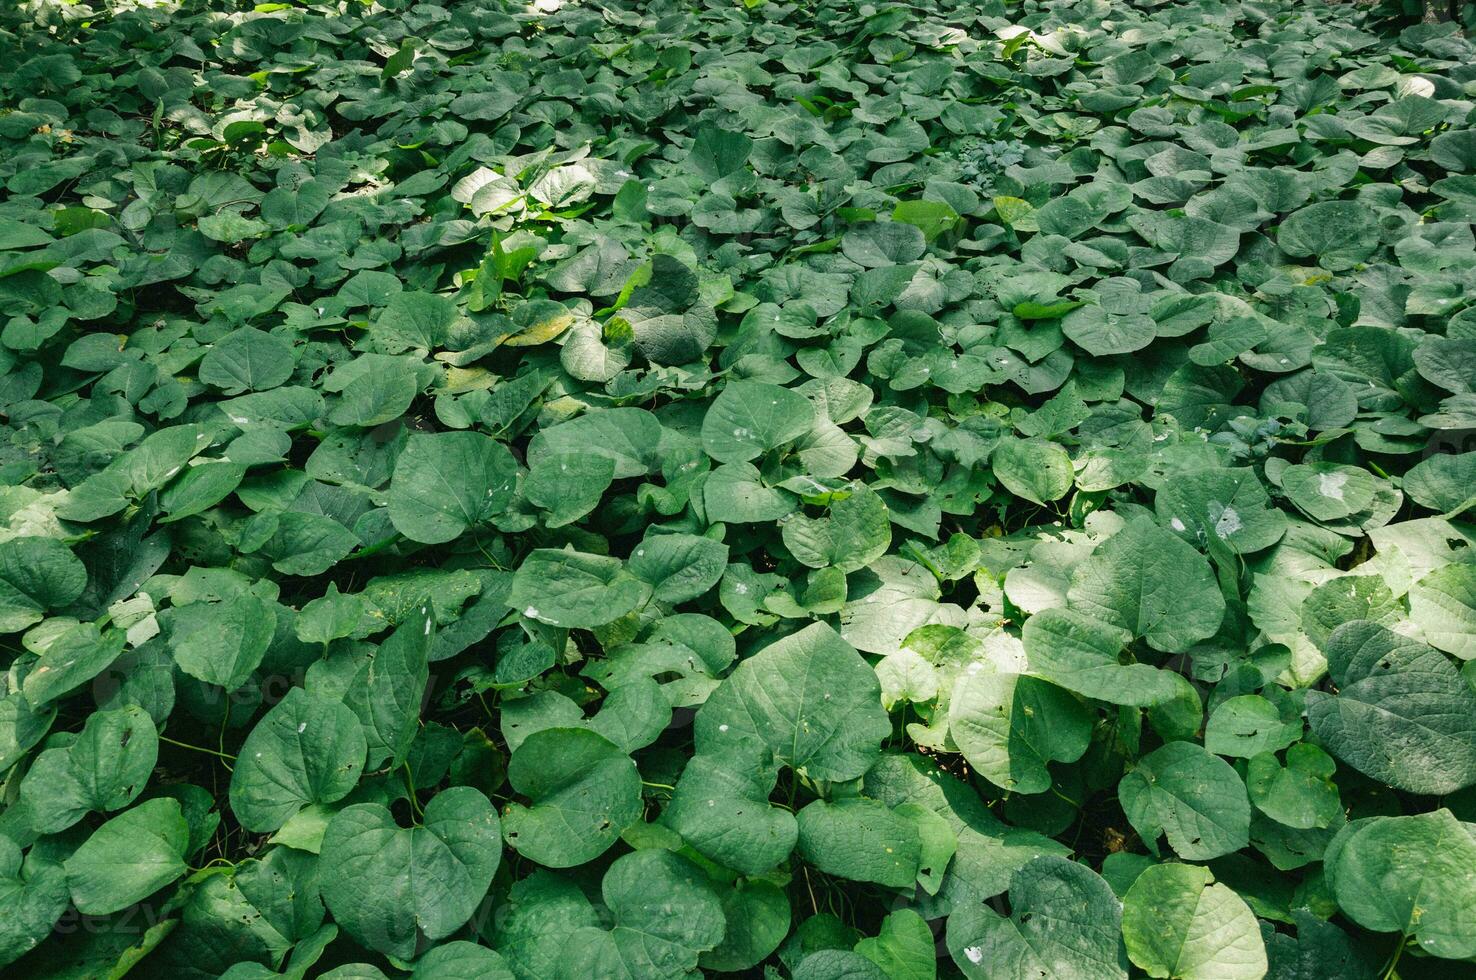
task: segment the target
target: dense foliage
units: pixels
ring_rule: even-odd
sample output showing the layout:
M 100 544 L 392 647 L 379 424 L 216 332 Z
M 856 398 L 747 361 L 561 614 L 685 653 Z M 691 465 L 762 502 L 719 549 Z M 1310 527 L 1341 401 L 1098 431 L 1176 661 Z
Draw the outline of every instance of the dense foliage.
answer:
M 33 0 L 0 14 L 0 371 L 0 633 L 0 962 L 15 977 L 164 977 L 667 978 L 726 973 L 810 980 L 1457 977 L 1476 962 L 1476 727 L 1476 351 L 1476 55 L 1449 24 L 1383 32 L 1365 9 L 1304 2 L 777 2 L 717 0 L 81 4 Z

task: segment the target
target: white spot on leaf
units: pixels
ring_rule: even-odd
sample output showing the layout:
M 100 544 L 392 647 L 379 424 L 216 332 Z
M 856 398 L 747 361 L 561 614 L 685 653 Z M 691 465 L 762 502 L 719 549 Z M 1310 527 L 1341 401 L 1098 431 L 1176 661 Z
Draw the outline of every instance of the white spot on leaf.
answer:
M 1236 511 L 1232 508 L 1227 507 L 1216 522 L 1215 529 L 1217 536 L 1223 540 L 1232 534 L 1242 529 L 1244 525 Z

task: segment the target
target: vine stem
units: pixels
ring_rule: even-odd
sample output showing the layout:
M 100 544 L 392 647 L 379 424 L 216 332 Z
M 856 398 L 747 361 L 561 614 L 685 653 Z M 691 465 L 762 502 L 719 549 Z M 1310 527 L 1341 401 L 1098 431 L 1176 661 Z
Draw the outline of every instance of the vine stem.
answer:
M 163 735 L 159 735 L 157 740 L 179 747 L 210 755 L 219 757 L 226 760 L 235 761 L 237 756 L 212 749 L 174 740 Z
M 1072 799 L 1061 792 L 1053 785 L 1049 788 L 1053 795 L 1077 809 L 1081 809 L 1081 803 Z
M 1382 980 L 1392 980 L 1396 976 L 1395 971 L 1398 963 L 1407 944 L 1407 937 L 1401 936 L 1400 941 L 1390 961 L 1386 970 L 1382 976 Z
M 418 802 L 417 791 L 413 778 L 413 774 L 408 762 L 401 764 L 412 810 L 418 819 L 423 819 L 424 811 Z

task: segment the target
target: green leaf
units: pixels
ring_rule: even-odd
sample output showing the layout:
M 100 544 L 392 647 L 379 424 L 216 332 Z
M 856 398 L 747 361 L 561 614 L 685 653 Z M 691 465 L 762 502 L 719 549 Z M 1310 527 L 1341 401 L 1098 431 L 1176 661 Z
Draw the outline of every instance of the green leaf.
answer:
M 1070 490 L 1073 483 L 1073 471 L 1071 461 L 1064 448 L 1057 444 L 1043 439 L 1007 439 L 999 444 L 991 455 L 990 464 L 995 476 L 1011 492 L 1037 504 L 1044 504 L 1063 498 Z
M 1150 646 L 1166 652 L 1180 652 L 1216 633 L 1225 614 L 1225 603 L 1207 562 L 1193 548 L 1149 519 L 1139 518 L 1112 536 L 1074 571 L 1068 593 L 1069 608 L 1127 630 L 1135 637 L 1145 638 Z
M 726 920 L 722 903 L 700 870 L 685 859 L 662 850 L 642 850 L 619 857 L 606 872 L 600 890 L 614 925 L 609 931 L 587 927 L 570 934 L 560 961 L 561 975 L 573 977 L 618 976 L 656 979 L 690 977 L 702 953 L 717 948 L 725 936 Z
M 760 875 L 784 861 L 795 847 L 799 829 L 793 812 L 768 803 L 776 784 L 777 770 L 772 764 L 766 765 L 757 751 L 745 755 L 736 753 L 723 755 L 697 754 L 686 764 L 662 818 L 695 850 L 708 859 L 746 875 Z
M 957 608 L 941 605 L 938 580 L 924 565 L 889 554 L 858 573 L 848 583 L 847 603 L 841 612 L 841 635 L 848 642 L 868 653 L 886 653 L 896 650 L 916 628 L 935 623 L 959 625 L 955 616 Z
M 56 716 L 56 708 L 54 703 L 37 710 L 33 708 L 21 689 L 0 700 L 0 772 L 7 771 L 27 752 L 45 736 Z
M 714 948 L 703 953 L 698 962 L 703 969 L 730 973 L 751 969 L 770 956 L 788 934 L 791 923 L 790 903 L 784 892 L 774 884 L 760 880 L 740 880 L 720 894 L 726 923 L 723 941 Z M 927 950 L 931 954 L 931 941 Z
M 1150 850 L 1157 854 L 1157 842 L 1162 835 L 1177 855 L 1188 860 L 1206 860 L 1239 850 L 1249 842 L 1250 807 L 1244 782 L 1229 764 L 1192 742 L 1170 742 L 1139 760 L 1135 768 L 1121 779 L 1118 792 L 1125 813 Z
M 411 980 L 515 980 L 515 975 L 498 952 L 469 941 L 453 941 L 435 947 L 428 951 L 415 962 Z
M 752 139 L 745 134 L 733 132 L 709 125 L 703 125 L 697 132 L 685 164 L 691 168 L 691 172 L 705 183 L 712 183 L 741 170 L 747 161 L 753 145 Z
M 408 959 L 422 942 L 444 938 L 460 928 L 473 914 L 489 887 L 502 857 L 498 815 L 484 796 L 470 787 L 450 787 L 429 800 L 420 823 L 412 828 L 400 827 L 388 809 L 377 803 L 354 804 L 336 813 L 326 830 L 320 854 L 320 886 L 324 902 L 337 923 L 363 947 Z
M 32 861 L 28 868 L 23 860 L 21 850 L 9 839 L 0 840 L 0 966 L 7 966 L 39 945 L 51 932 L 68 908 L 69 894 L 66 876 L 60 866 L 50 862 Z
M 103 634 L 93 623 L 80 623 L 69 628 L 52 639 L 25 679 L 23 689 L 26 700 L 33 706 L 39 707 L 65 695 L 98 676 L 114 662 L 122 652 L 126 637 L 124 630 L 112 629 Z
M 79 911 L 89 915 L 110 915 L 140 901 L 179 878 L 187 870 L 184 858 L 190 830 L 177 800 L 161 797 L 139 804 L 102 824 L 63 864 L 72 900 Z
M 708 519 L 715 523 L 731 523 L 748 524 L 780 520 L 796 510 L 798 505 L 794 494 L 782 489 L 766 485 L 757 469 L 747 463 L 734 463 L 714 468 L 703 485 L 702 497 Z
M 1325 650 L 1337 694 L 1308 691 L 1307 714 L 1312 733 L 1333 755 L 1368 776 L 1411 793 L 1446 794 L 1476 783 L 1476 694 L 1443 654 L 1424 644 L 1368 621 L 1346 622 L 1332 633 Z
M 1381 969 L 1380 959 L 1373 950 L 1352 938 L 1339 926 L 1322 920 L 1312 912 L 1300 909 L 1291 913 L 1297 929 L 1295 939 L 1287 933 L 1275 932 L 1265 937 L 1270 968 L 1269 976 L 1294 980 L 1314 980 L 1329 975 L 1344 977 L 1378 977 Z
M 375 362 L 362 372 L 344 379 L 345 369 L 337 370 L 332 379 L 335 390 L 340 390 L 340 398 L 328 414 L 328 420 L 336 425 L 370 428 L 398 418 L 409 409 L 422 386 L 415 372 L 404 359 L 367 355 L 351 363 L 357 365 L 374 356 Z
M 1454 455 L 1434 455 L 1425 459 L 1404 474 L 1403 489 L 1412 499 L 1426 508 L 1452 516 L 1476 504 L 1476 451 Z
M 1271 507 L 1270 498 L 1252 469 L 1212 469 L 1178 475 L 1160 488 L 1155 498 L 1155 508 L 1159 523 L 1169 528 L 1192 544 L 1206 546 L 1220 541 L 1239 554 L 1256 552 L 1275 544 L 1285 533 L 1289 523 L 1284 513 Z
M 1121 663 L 1122 654 L 1132 637 L 1128 631 L 1063 608 L 1046 608 L 1027 619 L 1022 630 L 1022 640 L 1031 672 L 1067 690 L 1108 703 L 1147 707 L 1166 703 L 1181 695 L 1187 682 L 1180 675 L 1145 664 Z
M 384 353 L 395 354 L 414 348 L 433 350 L 440 347 L 445 343 L 457 314 L 455 304 L 448 298 L 424 292 L 406 291 L 393 296 L 371 329 L 371 335 Z
M 274 635 L 276 615 L 272 605 L 253 595 L 243 594 L 215 602 L 198 602 L 173 609 L 166 621 L 170 647 L 176 663 L 187 674 L 231 692 L 239 688 L 260 665 Z
M 819 799 L 798 811 L 798 852 L 804 860 L 819 870 L 836 877 L 898 888 L 907 887 L 917 878 L 921 865 L 921 840 L 916 824 L 878 801 L 862 798 L 844 798 L 831 804 Z
M 294 622 L 294 632 L 298 639 L 305 643 L 327 644 L 336 639 L 352 635 L 357 629 L 365 613 L 365 604 L 362 597 L 354 594 L 344 595 L 340 593 L 336 584 L 330 582 L 324 595 L 305 604 Z
M 1280 764 L 1272 752 L 1251 757 L 1246 781 L 1250 799 L 1257 809 L 1278 822 L 1297 829 L 1325 828 L 1333 825 L 1343 814 L 1338 789 L 1332 778 L 1337 766 L 1330 756 L 1315 745 L 1300 742 L 1287 748 L 1285 767 Z
M 200 233 L 210 240 L 227 243 L 235 243 L 250 238 L 259 237 L 267 231 L 268 227 L 265 222 L 245 217 L 237 212 L 228 210 L 215 214 L 202 216 L 197 224 Z
M 837 949 L 822 949 L 805 957 L 793 971 L 793 980 L 890 980 L 887 973 L 873 961 L 861 954 L 851 950 Z
M 843 780 L 858 777 L 870 767 L 892 727 L 880 702 L 880 685 L 875 674 L 858 653 L 828 626 L 817 622 L 770 645 L 740 663 L 696 715 L 697 752 L 739 751 L 746 743 L 768 750 L 777 761 L 815 779 Z
M 1476 658 L 1476 566 L 1465 564 L 1452 564 L 1434 570 L 1412 585 L 1409 592 L 1410 619 L 1420 627 L 1427 642 L 1438 649 L 1468 661 Z
M 1470 173 L 1476 170 L 1476 137 L 1471 128 L 1449 130 L 1436 136 L 1430 141 L 1429 148 L 1431 159 L 1442 168 L 1459 173 Z
M 1075 344 L 1087 353 L 1097 357 L 1127 354 L 1149 347 L 1155 339 L 1156 327 L 1154 320 L 1145 312 L 1109 312 L 1099 305 L 1089 304 L 1070 311 L 1062 318 L 1062 332 Z
M 929 923 L 917 912 L 903 907 L 891 913 L 883 920 L 878 936 L 863 939 L 856 944 L 855 951 L 880 967 L 888 977 L 897 980 L 934 980 L 937 974 L 937 961 L 936 941 Z
M 548 523 L 549 528 L 562 527 L 580 519 L 594 510 L 613 481 L 616 463 L 610 457 L 586 452 L 543 454 L 531 467 L 523 487 L 525 495 L 534 505 L 550 512 Z
M 233 332 L 215 344 L 202 360 L 199 369 L 199 377 L 202 382 L 217 388 L 227 395 L 237 395 L 245 392 L 266 390 L 280 386 L 290 378 L 295 368 L 295 352 L 290 344 L 279 337 L 247 326 Z
M 344 700 L 357 716 L 367 743 L 367 766 L 377 767 L 389 762 L 393 768 L 402 764 L 417 732 L 429 682 L 429 656 L 434 643 L 433 625 L 434 615 L 424 607 L 407 617 L 358 670 Z
M 1011 913 L 1007 918 L 983 905 L 965 905 L 949 916 L 947 940 L 950 955 L 966 977 L 981 980 L 1073 980 L 1078 977 L 1127 978 L 1127 966 L 1119 934 L 1123 908 L 1105 881 L 1085 866 L 1059 857 L 1043 855 L 1016 871 L 1011 877 L 1009 898 Z
M 646 537 L 633 551 L 630 561 L 630 573 L 651 587 L 653 597 L 658 601 L 673 605 L 695 599 L 708 592 L 722 577 L 728 564 L 728 547 L 720 542 L 691 534 L 654 534 Z
M 507 775 L 515 791 L 528 800 L 530 804 L 509 803 L 504 812 L 504 830 L 508 844 L 530 860 L 552 868 L 572 867 L 594 859 L 610 848 L 641 813 L 641 778 L 632 759 L 606 738 L 585 728 L 551 728 L 533 733 L 514 750 Z
M 583 928 L 598 926 L 600 921 L 590 900 L 570 878 L 541 869 L 534 869 L 530 874 L 514 883 L 509 890 L 509 900 L 490 923 L 495 946 L 508 962 L 519 979 L 558 976 L 558 965 L 571 935 Z
M 189 921 L 150 961 L 152 970 L 237 974 L 248 962 L 262 970 L 261 962 L 279 963 L 291 951 L 289 977 L 301 966 L 305 977 L 322 943 L 338 936 L 337 926 L 322 928 L 325 915 L 319 894 L 316 856 L 286 848 L 268 848 L 258 857 L 227 868 L 217 866 L 199 877 L 186 897 L 184 912 Z
M 1258 980 L 1267 973 L 1266 950 L 1254 915 L 1237 893 L 1215 880 L 1206 868 L 1180 864 L 1162 864 L 1145 869 L 1123 898 L 1122 929 L 1128 957 L 1151 977 L 1190 980 Z
M 512 498 L 518 465 L 506 446 L 485 435 L 469 432 L 412 435 L 396 461 L 388 493 L 388 512 L 396 530 L 413 541 L 429 544 L 445 543 L 501 514 Z
M 542 458 L 556 454 L 587 454 L 610 459 L 614 464 L 614 478 L 618 480 L 647 474 L 660 467 L 659 447 L 662 437 L 662 424 L 651 412 L 635 408 L 615 408 L 594 411 L 564 423 L 540 429 L 529 444 L 527 460 L 530 466 L 537 466 Z
M 1312 257 L 1324 267 L 1335 271 L 1347 269 L 1369 258 L 1378 246 L 1379 229 L 1375 214 L 1364 204 L 1354 201 L 1331 201 L 1310 205 L 1289 215 L 1277 231 L 1277 245 L 1288 254 L 1297 257 Z
M 920 864 L 918 883 L 927 894 L 936 896 L 947 880 L 946 872 L 959 847 L 959 835 L 949 820 L 935 811 L 919 803 L 905 802 L 894 806 L 894 812 L 910 820 L 917 826 L 921 843 Z
M 154 723 L 143 708 L 132 705 L 115 710 L 94 712 L 87 720 L 82 731 L 69 746 L 45 749 L 36 759 L 20 784 L 20 800 L 29 810 L 31 827 L 41 833 L 58 833 L 77 823 L 90 812 L 109 813 L 125 808 L 142 793 L 157 762 L 158 740 Z
M 1240 695 L 1221 702 L 1211 714 L 1204 733 L 1204 745 L 1209 751 L 1224 756 L 1247 758 L 1285 748 L 1301 738 L 1304 728 L 1299 716 L 1286 721 L 1276 706 L 1260 695 Z
M 746 462 L 798 438 L 810 429 L 814 421 L 814 409 L 809 400 L 792 390 L 758 381 L 730 381 L 707 410 L 702 423 L 702 441 L 704 450 L 714 459 L 722 463 Z
M 886 505 L 874 491 L 860 483 L 853 484 L 849 494 L 833 500 L 825 517 L 815 520 L 798 513 L 782 524 L 783 543 L 799 562 L 811 568 L 835 567 L 844 572 L 854 572 L 866 567 L 884 555 L 891 542 L 891 523 Z
M 230 783 L 230 806 L 243 827 L 258 834 L 277 830 L 305 804 L 337 802 L 357 785 L 364 766 L 366 743 L 358 719 L 348 706 L 295 688 L 257 723 L 243 744 Z
M 239 486 L 248 469 L 239 463 L 215 462 L 191 466 L 166 490 L 160 495 L 160 507 L 168 514 L 160 523 L 171 523 L 202 513 L 222 501 Z
M 1378 817 L 1351 823 L 1329 848 L 1326 857 L 1328 874 L 1339 906 L 1352 921 L 1376 932 L 1394 932 L 1403 937 L 1413 936 L 1426 953 L 1443 958 L 1466 959 L 1476 954 L 1476 884 L 1470 869 L 1476 866 L 1476 842 L 1470 825 L 1460 822 L 1446 809 L 1412 816 Z
M 277 516 L 275 532 L 258 553 L 272 560 L 272 567 L 284 575 L 307 576 L 321 575 L 355 549 L 361 542 L 357 535 L 332 518 L 325 515 L 288 511 Z
M 949 702 L 948 723 L 950 735 L 973 769 L 1003 790 L 1028 794 L 1046 791 L 1051 785 L 1049 762 L 1074 762 L 1082 756 L 1090 742 L 1092 721 L 1085 707 L 1072 695 L 1046 681 L 1021 674 L 985 670 L 966 670 L 954 686 Z
M 0 542 L 0 632 L 9 633 L 19 632 L 40 621 L 49 609 L 64 607 L 80 596 L 88 583 L 86 568 L 63 543 L 53 538 L 25 536 Z
M 905 223 L 915 226 L 923 232 L 925 238 L 930 241 L 957 225 L 960 216 L 946 203 L 928 200 L 901 201 L 893 210 L 892 221 Z
M 528 619 L 563 628 L 593 628 L 612 622 L 643 604 L 652 594 L 652 587 L 628 571 L 619 559 L 570 551 L 539 549 L 529 554 L 515 573 L 507 603 Z
M 1324 522 L 1341 520 L 1368 508 L 1373 502 L 1377 487 L 1373 477 L 1361 468 L 1332 463 L 1315 463 L 1287 467 L 1282 476 L 1282 486 L 1288 497 L 1296 506 L 1311 518 Z
M 895 221 L 872 221 L 857 226 L 842 235 L 842 250 L 849 259 L 866 268 L 875 268 L 903 265 L 921 257 L 926 249 L 926 237 L 922 229 L 912 224 Z

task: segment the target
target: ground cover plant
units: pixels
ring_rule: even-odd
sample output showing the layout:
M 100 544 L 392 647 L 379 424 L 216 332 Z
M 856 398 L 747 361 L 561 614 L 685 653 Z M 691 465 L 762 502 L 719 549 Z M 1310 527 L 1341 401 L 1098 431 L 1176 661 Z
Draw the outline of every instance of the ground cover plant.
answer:
M 1375 9 L 1308 2 L 707 2 L 83 3 L 31 0 L 0 13 L 0 643 L 0 961 L 6 977 L 665 978 L 723 974 L 803 980 L 1047 980 L 1463 977 L 1476 963 L 1476 390 L 1476 57 L 1453 25 L 1386 23 Z

